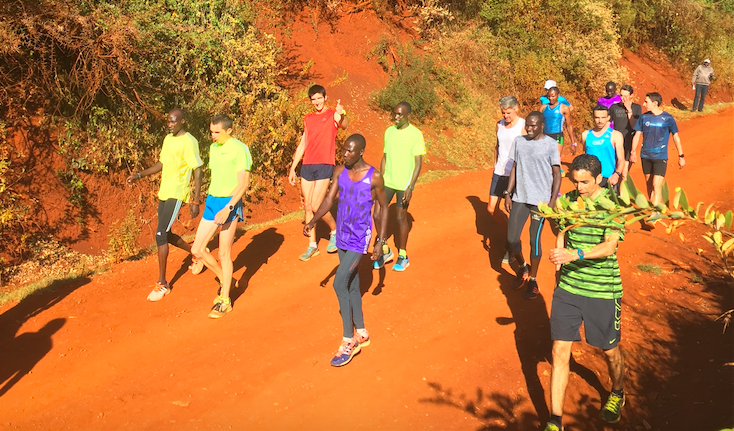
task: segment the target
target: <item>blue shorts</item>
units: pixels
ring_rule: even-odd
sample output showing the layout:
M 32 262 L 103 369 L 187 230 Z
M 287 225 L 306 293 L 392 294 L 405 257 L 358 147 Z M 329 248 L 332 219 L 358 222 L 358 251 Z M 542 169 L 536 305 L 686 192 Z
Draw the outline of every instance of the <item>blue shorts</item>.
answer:
M 314 181 L 326 179 L 331 179 L 333 175 L 334 169 L 334 165 L 326 164 L 304 164 L 301 168 L 301 175 L 302 179 L 309 181 Z
M 509 176 L 501 176 L 497 174 L 493 174 L 492 180 L 490 188 L 490 196 L 504 197 L 504 191 L 506 191 L 509 184 Z
M 214 221 L 216 214 L 221 210 L 227 207 L 232 197 L 217 197 L 209 195 L 206 199 L 205 205 L 205 209 L 202 216 L 204 220 L 210 221 Z M 243 205 L 241 199 L 235 206 L 234 210 L 231 211 L 225 223 L 229 223 L 238 217 L 239 221 L 244 221 Z

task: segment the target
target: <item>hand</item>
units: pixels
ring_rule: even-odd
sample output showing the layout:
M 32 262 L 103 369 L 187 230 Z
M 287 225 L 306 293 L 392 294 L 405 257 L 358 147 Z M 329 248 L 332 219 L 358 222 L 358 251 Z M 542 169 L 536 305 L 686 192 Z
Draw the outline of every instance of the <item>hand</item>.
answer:
M 624 105 L 626 109 L 627 113 L 632 113 L 632 102 L 631 98 L 627 98 L 624 102 Z
M 574 155 L 576 154 L 577 146 L 576 142 L 575 144 L 574 142 L 571 147 L 571 154 Z
M 129 184 L 131 184 L 135 181 L 141 178 L 141 175 L 138 173 L 134 173 L 136 174 L 133 174 L 128 177 L 127 176 L 126 182 Z
M 376 261 L 377 260 L 382 256 L 383 252 L 383 246 L 382 242 L 376 242 L 373 248 L 373 251 L 370 257 L 372 261 Z
M 549 258 L 551 262 L 555 265 L 560 265 L 577 260 L 579 259 L 578 253 L 574 250 L 563 248 L 555 248 L 550 250 Z
M 192 219 L 196 218 L 199 214 L 199 205 L 198 203 L 194 203 L 190 205 L 190 215 Z
M 311 231 L 314 227 L 316 225 L 312 222 L 310 222 L 305 225 L 304 226 L 303 231 L 303 235 L 307 237 L 309 236 Z
M 337 106 L 336 104 L 335 110 L 341 117 L 345 111 L 345 110 L 341 104 L 340 101 L 340 99 L 337 100 Z
M 616 185 L 619 181 L 621 177 L 620 176 L 617 172 L 614 172 L 610 177 L 608 181 L 610 183 L 608 184 Z
M 505 203 L 504 201 L 505 208 L 508 213 L 511 211 L 512 205 L 512 201 L 509 194 L 505 195 Z
M 637 156 L 635 152 L 631 152 L 629 158 L 629 163 L 632 164 L 637 162 Z
M 226 207 L 216 213 L 214 220 L 215 224 L 222 226 L 221 225 L 225 224 L 230 214 L 230 210 Z
M 409 203 L 412 198 L 412 190 L 409 188 L 405 190 L 403 194 L 403 200 L 402 200 L 404 204 L 409 204 Z
M 679 168 L 681 168 L 681 169 L 686 165 L 685 158 L 681 157 L 679 157 L 678 160 Z
M 694 84 L 692 87 L 693 90 L 696 90 L 696 86 Z
M 289 175 L 288 179 L 289 183 L 293 186 L 295 186 L 296 180 L 296 176 L 295 169 L 291 169 Z

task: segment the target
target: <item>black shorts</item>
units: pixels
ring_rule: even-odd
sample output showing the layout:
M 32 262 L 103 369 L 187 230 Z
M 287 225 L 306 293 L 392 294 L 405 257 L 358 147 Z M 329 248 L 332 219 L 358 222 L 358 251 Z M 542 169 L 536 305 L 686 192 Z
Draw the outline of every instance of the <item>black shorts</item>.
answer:
M 641 159 L 641 164 L 644 175 L 655 175 L 664 177 L 666 173 L 667 167 L 667 160 L 651 159 Z
M 509 176 L 501 176 L 497 174 L 493 174 L 492 180 L 490 188 L 490 196 L 503 197 L 503 192 L 507 190 L 508 185 L 509 181 Z
M 168 235 L 174 222 L 177 218 L 183 201 L 171 198 L 164 201 L 159 199 L 158 212 L 158 224 L 155 237 L 157 246 L 161 246 L 168 243 Z
M 561 133 L 544 133 L 548 136 L 552 138 L 556 141 L 558 145 L 563 145 L 564 138 L 563 137 L 563 132 L 559 132 Z
M 404 191 L 400 190 L 393 189 L 388 187 L 385 187 L 387 205 L 389 206 L 392 200 L 393 196 L 396 196 L 396 202 L 397 206 L 406 210 L 408 209 L 409 203 L 404 203 L 403 200 L 404 195 Z
M 631 152 L 632 146 L 632 142 L 634 137 L 634 133 L 629 133 L 623 136 L 623 141 L 624 155 L 625 161 L 629 161 L 629 159 Z
M 619 343 L 621 336 L 621 299 L 608 299 L 590 298 L 571 293 L 557 286 L 554 292 L 552 302 L 550 319 L 551 337 L 554 341 L 581 341 L 579 329 L 584 322 L 586 340 L 588 344 L 605 350 L 615 348 Z
M 301 175 L 302 179 L 309 181 L 314 181 L 326 179 L 331 179 L 333 175 L 334 169 L 334 165 L 326 164 L 310 164 L 308 165 L 304 164 L 301 168 Z

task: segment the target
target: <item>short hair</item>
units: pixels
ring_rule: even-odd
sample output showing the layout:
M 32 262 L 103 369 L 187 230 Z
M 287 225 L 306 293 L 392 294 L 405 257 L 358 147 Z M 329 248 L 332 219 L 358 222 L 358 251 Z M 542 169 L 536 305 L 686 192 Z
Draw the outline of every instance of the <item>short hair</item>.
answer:
M 170 114 L 174 113 L 178 113 L 179 119 L 181 119 L 185 120 L 186 118 L 186 114 L 184 110 L 180 108 L 174 108 L 168 113 Z
M 410 114 L 412 111 L 412 106 L 406 101 L 402 101 L 395 105 L 396 109 L 398 106 L 402 106 L 407 109 L 407 113 Z
M 527 115 L 526 120 L 526 122 L 529 118 L 534 117 L 538 118 L 538 123 L 540 124 L 544 124 L 544 118 L 543 114 L 539 111 L 532 111 Z
M 499 103 L 500 107 L 502 110 L 510 108 L 517 108 L 518 106 L 518 102 L 515 96 L 505 96 L 499 99 Z
M 628 84 L 626 84 L 621 87 L 620 91 L 628 91 L 630 94 L 631 96 L 634 92 L 634 90 L 632 86 Z
M 320 85 L 313 85 L 308 89 L 308 93 L 309 99 L 313 97 L 316 94 L 320 94 L 325 97 L 326 97 L 326 91 L 324 87 Z
M 601 174 L 601 162 L 596 156 L 588 154 L 582 154 L 576 157 L 575 157 L 571 164 L 569 171 L 571 172 L 581 170 L 585 170 L 589 172 L 595 178 Z
M 558 87 L 555 86 L 550 88 L 549 87 L 548 92 L 555 92 L 560 94 L 560 91 Z
M 609 108 L 603 105 L 599 104 L 598 104 L 592 109 L 592 113 L 594 111 L 609 111 Z
M 616 83 L 612 81 L 610 81 L 605 84 L 605 88 L 611 85 L 612 87 L 613 85 L 616 89 Z
M 366 140 L 363 135 L 359 134 L 352 134 L 345 140 L 345 144 L 351 141 L 355 143 L 359 149 L 365 149 L 366 147 Z
M 658 106 L 661 106 L 663 101 L 662 97 L 659 93 L 655 92 L 651 92 L 646 94 L 646 97 L 650 99 L 653 102 L 657 102 Z
M 213 125 L 221 125 L 224 130 L 228 130 L 232 128 L 233 126 L 233 120 L 228 115 L 222 114 L 218 114 L 212 118 L 211 123 Z

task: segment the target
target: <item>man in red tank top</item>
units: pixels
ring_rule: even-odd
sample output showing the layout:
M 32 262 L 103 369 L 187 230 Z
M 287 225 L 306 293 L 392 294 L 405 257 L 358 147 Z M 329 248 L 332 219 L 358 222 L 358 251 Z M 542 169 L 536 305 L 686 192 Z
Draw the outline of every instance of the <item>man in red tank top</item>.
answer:
M 295 186 L 296 180 L 296 166 L 303 160 L 301 171 L 301 190 L 304 201 L 305 223 L 310 222 L 313 217 L 315 210 L 319 208 L 328 190 L 330 180 L 334 172 L 335 158 L 335 139 L 338 128 L 347 129 L 349 122 L 346 112 L 338 99 L 336 109 L 331 109 L 326 106 L 326 91 L 324 87 L 319 85 L 310 86 L 308 93 L 315 110 L 304 118 L 304 132 L 295 154 L 289 174 L 289 183 Z M 336 225 L 332 214 L 328 213 L 321 219 L 330 227 L 330 239 L 326 250 L 330 253 L 336 253 Z M 309 245 L 305 253 L 300 256 L 300 260 L 307 261 L 319 254 L 315 230 L 311 230 L 309 237 Z

